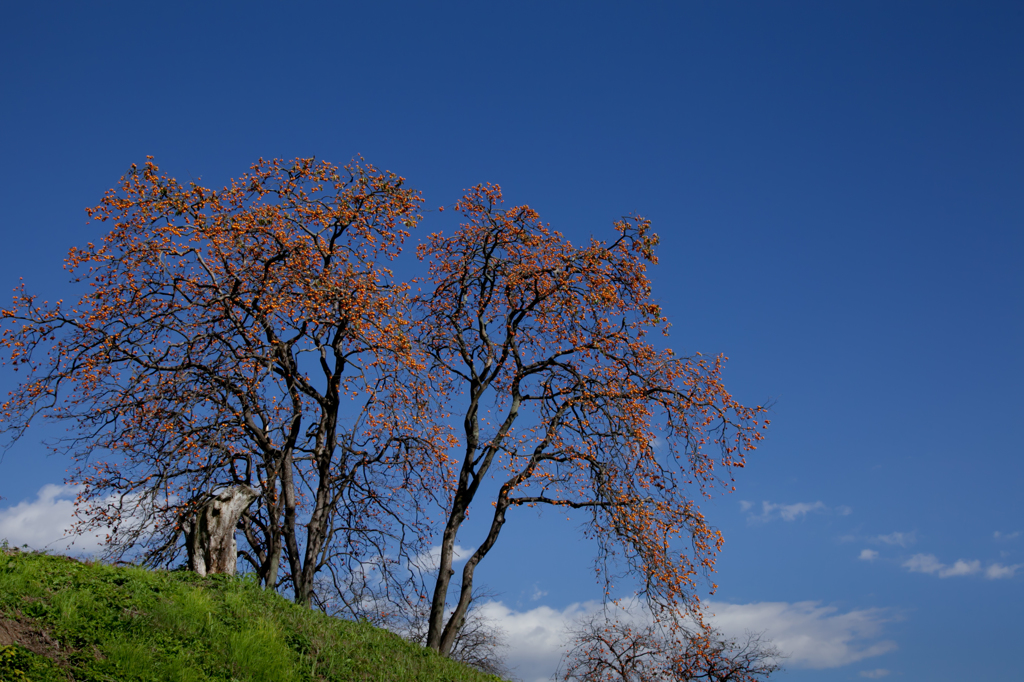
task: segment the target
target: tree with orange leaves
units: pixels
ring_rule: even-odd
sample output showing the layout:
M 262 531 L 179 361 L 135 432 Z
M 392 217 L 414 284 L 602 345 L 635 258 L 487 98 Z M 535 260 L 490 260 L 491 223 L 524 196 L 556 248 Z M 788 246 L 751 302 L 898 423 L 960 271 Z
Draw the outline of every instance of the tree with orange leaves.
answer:
M 637 581 L 637 589 L 663 622 L 701 617 L 695 579 L 711 570 L 722 539 L 699 511 L 697 499 L 723 487 L 762 437 L 761 407 L 743 407 L 727 392 L 720 377 L 724 358 L 679 357 L 670 350 L 657 350 L 646 338 L 651 331 L 667 330 L 667 321 L 654 301 L 646 271 L 658 242 L 648 220 L 632 216 L 615 223 L 615 239 L 575 246 L 543 224 L 537 213 L 525 205 L 504 209 L 499 186 L 485 185 L 474 187 L 456 206 L 466 220 L 452 236 L 433 234 L 418 254 L 429 262 L 431 291 L 418 297 L 415 337 L 430 360 L 430 381 L 461 425 L 457 482 L 446 503 L 439 566 L 431 601 L 427 645 L 443 654 L 449 653 L 471 602 L 475 570 L 495 544 L 512 509 L 539 506 L 583 510 L 588 518 L 585 534 L 598 543 L 597 567 L 609 592 L 621 569 Z M 492 505 L 490 529 L 464 564 L 456 596 L 450 601 L 456 540 L 473 503 Z M 487 477 L 497 478 L 497 492 L 483 496 L 481 486 Z
M 109 529 L 109 549 L 114 556 L 135 548 L 150 565 L 169 565 L 181 553 L 181 522 L 215 491 L 237 483 L 253 487 L 259 499 L 238 522 L 245 539 L 238 553 L 265 586 L 290 592 L 301 605 L 324 599 L 317 586 L 332 583 L 343 608 L 365 615 L 367 589 L 402 580 L 392 568 L 419 552 L 427 530 L 420 513 L 426 491 L 443 488 L 444 430 L 432 425 L 418 363 L 407 335 L 406 286 L 394 283 L 387 267 L 418 220 L 419 194 L 405 187 L 403 178 L 361 162 L 341 168 L 309 159 L 263 161 L 219 192 L 191 183 L 187 187 L 160 172 L 152 160 L 135 167 L 88 213 L 93 220 L 114 226 L 99 244 L 72 249 L 65 265 L 75 282 L 89 287 L 75 305 L 39 303 L 22 285 L 11 307 L 0 312 L 4 327 L 0 340 L 12 365 L 27 375 L 2 408 L 5 433 L 17 440 L 37 416 L 67 424 L 70 435 L 54 446 L 78 461 L 68 481 L 83 486 L 77 502 L 82 528 Z

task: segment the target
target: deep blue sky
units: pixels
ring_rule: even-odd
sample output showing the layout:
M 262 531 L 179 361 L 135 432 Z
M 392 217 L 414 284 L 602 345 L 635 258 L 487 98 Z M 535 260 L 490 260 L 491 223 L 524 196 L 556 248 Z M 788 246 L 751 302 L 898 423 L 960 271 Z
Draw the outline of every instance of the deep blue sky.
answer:
M 714 602 L 784 643 L 803 632 L 834 632 L 849 648 L 824 658 L 797 653 L 780 679 L 829 681 L 884 678 L 1016 680 L 1024 592 L 1024 521 L 1022 448 L 1024 185 L 1024 3 L 584 3 L 151 3 L 9 3 L 0 26 L 0 289 L 10 290 L 21 276 L 45 298 L 74 296 L 60 265 L 68 247 L 101 237 L 84 214 L 132 163 L 152 154 L 169 174 L 219 187 L 259 157 L 310 156 L 343 164 L 356 154 L 406 177 L 432 207 L 455 202 L 463 188 L 484 181 L 500 183 L 511 203 L 528 203 L 573 241 L 609 235 L 612 220 L 631 211 L 649 216 L 663 238 L 654 289 L 672 323 L 672 348 L 730 355 L 725 381 L 743 402 L 776 401 L 769 439 L 738 478 L 737 493 L 704 507 L 726 536 Z M 520 621 L 600 597 L 571 524 L 527 514 L 509 521 L 508 536 L 477 572 Z M 31 504 L 42 485 L 60 482 L 65 462 L 43 458 L 38 443 L 24 442 L 0 463 L 0 505 Z M 453 228 L 455 215 L 430 212 L 420 232 Z M 530 682 L 546 664 L 512 652 Z

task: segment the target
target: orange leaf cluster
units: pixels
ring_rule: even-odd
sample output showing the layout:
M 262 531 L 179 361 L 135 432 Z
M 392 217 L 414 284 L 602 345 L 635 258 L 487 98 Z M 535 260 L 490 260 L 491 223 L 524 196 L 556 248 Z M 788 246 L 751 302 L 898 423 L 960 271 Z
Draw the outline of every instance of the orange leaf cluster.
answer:
M 219 191 L 169 178 L 151 160 L 131 170 L 88 214 L 111 228 L 101 243 L 71 250 L 65 265 L 75 280 L 89 286 L 76 306 L 38 304 L 23 288 L 1 316 L 6 324 L 0 340 L 11 362 L 28 368 L 30 376 L 2 407 L 7 431 L 17 437 L 38 413 L 69 423 L 72 435 L 57 446 L 80 462 L 69 481 L 85 485 L 78 504 L 85 526 L 113 528 L 113 551 L 144 547 L 146 561 L 168 563 L 179 550 L 180 518 L 219 486 L 245 482 L 260 491 L 260 500 L 242 519 L 247 546 L 242 555 L 267 585 L 291 588 L 300 602 L 313 600 L 315 573 L 358 564 L 375 552 L 395 562 L 390 538 L 423 538 L 427 529 L 416 519 L 423 495 L 411 490 L 444 488 L 447 430 L 432 423 L 422 369 L 407 333 L 407 285 L 394 282 L 387 267 L 418 220 L 421 197 L 399 177 L 359 161 L 343 168 L 310 159 L 258 161 L 246 174 Z
M 432 360 L 432 379 L 451 410 L 463 413 L 460 478 L 450 504 L 442 540 L 441 569 L 434 595 L 430 645 L 444 653 L 467 606 L 475 568 L 497 540 L 510 508 L 541 505 L 585 510 L 589 519 L 586 532 L 601 547 L 597 565 L 610 592 L 618 565 L 639 582 L 639 593 L 675 612 L 700 614 L 694 580 L 711 572 L 723 538 L 702 516 L 696 501 L 729 484 L 732 472 L 763 437 L 759 416 L 765 407 L 743 407 L 724 387 L 721 375 L 724 358 L 678 357 L 670 350 L 658 350 L 646 339 L 651 330 L 667 330 L 667 321 L 653 297 L 646 271 L 658 242 L 647 219 L 631 216 L 614 223 L 616 239 L 577 247 L 544 224 L 529 206 L 503 208 L 499 186 L 477 185 L 456 206 L 466 220 L 452 236 L 433 234 L 418 254 L 430 262 L 431 293 L 419 297 L 416 337 Z M 444 624 L 453 546 L 483 478 L 496 477 L 501 487 L 490 502 L 494 511 L 490 531 L 464 566 L 457 607 Z

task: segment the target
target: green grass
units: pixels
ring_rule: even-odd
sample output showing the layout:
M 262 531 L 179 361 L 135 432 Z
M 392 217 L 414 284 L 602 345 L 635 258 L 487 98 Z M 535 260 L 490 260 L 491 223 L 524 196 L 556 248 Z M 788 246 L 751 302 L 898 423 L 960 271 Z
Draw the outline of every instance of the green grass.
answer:
M 125 682 L 291 682 L 338 681 L 497 682 L 498 678 L 475 671 L 371 625 L 332 618 L 320 612 L 302 608 L 244 578 L 213 576 L 202 578 L 190 572 L 151 571 L 130 567 L 116 567 L 35 553 L 0 551 L 0 613 L 5 631 L 22 633 L 14 645 L 0 646 L 0 682 Z

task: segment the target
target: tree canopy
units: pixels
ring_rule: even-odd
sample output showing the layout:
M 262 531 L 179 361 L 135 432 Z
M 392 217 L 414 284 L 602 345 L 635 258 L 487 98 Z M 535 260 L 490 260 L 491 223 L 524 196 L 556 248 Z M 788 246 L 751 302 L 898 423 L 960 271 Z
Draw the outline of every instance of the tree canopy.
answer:
M 1 315 L 6 325 L 0 340 L 15 368 L 29 375 L 3 405 L 4 429 L 16 439 L 37 415 L 67 423 L 71 434 L 54 447 L 79 462 L 68 482 L 84 485 L 78 501 L 85 525 L 110 529 L 111 551 L 142 547 L 144 561 L 157 565 L 173 562 L 180 552 L 179 522 L 204 495 L 223 485 L 245 482 L 260 493 L 259 501 L 239 522 L 246 541 L 240 556 L 267 586 L 290 590 L 300 604 L 313 601 L 317 574 L 327 570 L 345 601 L 360 604 L 359 567 L 375 556 L 378 574 L 419 550 L 428 530 L 419 517 L 423 490 L 441 489 L 445 440 L 426 410 L 429 402 L 404 320 L 407 285 L 394 283 L 387 267 L 418 220 L 419 194 L 405 187 L 402 178 L 359 161 L 342 169 L 310 158 L 287 162 L 262 160 L 220 192 L 162 175 L 152 160 L 131 170 L 88 215 L 112 227 L 101 243 L 71 250 L 65 268 L 88 290 L 75 305 L 41 303 L 23 287 Z
M 700 499 L 731 488 L 732 475 L 763 437 L 765 406 L 744 407 L 726 390 L 721 376 L 725 357 L 683 356 L 655 345 L 650 336 L 669 330 L 647 274 L 659 242 L 648 219 L 631 215 L 613 223 L 608 237 L 574 245 L 525 204 L 504 209 L 498 185 L 476 185 L 455 206 L 464 222 L 450 234 L 434 233 L 417 247 L 429 270 L 415 294 L 388 269 L 420 217 L 421 198 L 402 178 L 359 160 L 343 168 L 310 159 L 260 161 L 219 192 L 162 175 L 151 159 L 128 173 L 88 215 L 111 226 L 101 243 L 71 250 L 65 267 L 86 291 L 74 305 L 41 303 L 23 286 L 0 316 L 6 360 L 26 376 L 2 406 L 3 430 L 15 441 L 38 416 L 66 424 L 69 435 L 53 446 L 77 462 L 68 481 L 80 485 L 81 528 L 108 528 L 111 554 L 135 550 L 150 565 L 172 565 L 182 555 L 181 529 L 206 499 L 230 485 L 249 485 L 258 499 L 241 517 L 239 556 L 267 587 L 291 593 L 298 602 L 386 620 L 388 611 L 427 609 L 425 643 L 446 656 L 457 650 L 473 600 L 475 571 L 497 541 L 513 509 L 537 506 L 581 511 L 608 597 L 618 579 L 627 575 L 655 617 L 671 625 L 702 618 L 696 581 L 710 573 L 723 538 L 699 510 Z M 492 516 L 486 535 L 470 556 L 453 591 L 455 548 L 467 514 L 475 504 Z M 437 572 L 417 563 L 440 535 Z
M 461 422 L 459 477 L 449 504 L 441 543 L 440 568 L 433 595 L 428 645 L 443 653 L 449 650 L 470 603 L 475 570 L 497 541 L 511 509 L 538 505 L 586 510 L 585 532 L 598 546 L 597 566 L 609 591 L 620 568 L 637 581 L 638 592 L 667 613 L 700 615 L 694 579 L 710 571 L 723 538 L 700 513 L 697 501 L 722 486 L 762 437 L 761 407 L 743 407 L 727 392 L 720 377 L 724 358 L 680 357 L 669 349 L 658 350 L 647 338 L 652 331 L 667 331 L 667 322 L 653 296 L 646 268 L 657 261 L 654 251 L 658 241 L 647 219 L 631 216 L 614 223 L 613 239 L 575 246 L 542 222 L 538 214 L 526 205 L 503 208 L 500 187 L 480 184 L 455 205 L 466 221 L 450 237 L 434 233 L 419 254 L 430 263 L 429 292 L 417 298 L 415 337 L 429 359 L 433 392 Z M 489 531 L 464 565 L 453 611 L 446 613 L 456 540 L 470 507 L 483 501 L 494 509 Z M 494 476 L 501 485 L 496 493 L 479 500 L 483 479 Z M 544 562 L 541 555 L 523 559 Z

